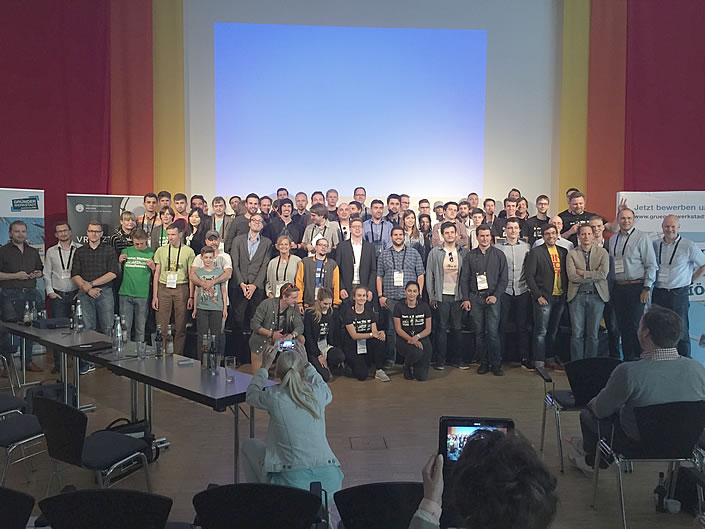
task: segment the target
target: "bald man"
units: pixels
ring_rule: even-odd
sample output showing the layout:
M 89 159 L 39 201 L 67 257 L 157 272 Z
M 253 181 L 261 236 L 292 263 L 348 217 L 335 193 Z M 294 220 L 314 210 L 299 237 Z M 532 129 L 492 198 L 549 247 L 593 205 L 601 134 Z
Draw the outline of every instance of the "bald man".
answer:
M 570 241 L 560 236 L 556 240 L 556 245 L 564 248 L 568 251 L 574 250 L 574 244 Z M 558 231 L 559 234 L 563 231 L 563 222 L 560 216 L 557 215 L 550 218 L 549 224 L 554 225 Z M 542 238 L 535 240 L 533 246 L 534 248 L 545 243 Z
M 680 226 L 679 219 L 676 215 L 667 215 L 662 222 L 663 239 L 652 241 L 659 268 L 653 290 L 653 303 L 671 309 L 679 315 L 683 322 L 682 334 L 677 347 L 680 356 L 691 357 L 691 346 L 689 334 L 689 295 L 690 285 L 705 274 L 705 254 L 694 242 L 679 235 Z

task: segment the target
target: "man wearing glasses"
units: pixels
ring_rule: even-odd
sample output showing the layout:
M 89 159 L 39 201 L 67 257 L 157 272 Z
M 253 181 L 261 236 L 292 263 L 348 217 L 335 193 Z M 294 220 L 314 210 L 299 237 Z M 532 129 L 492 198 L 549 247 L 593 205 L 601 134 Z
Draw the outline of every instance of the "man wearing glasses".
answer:
M 448 221 L 441 224 L 441 232 L 443 239 L 443 244 L 433 248 L 428 255 L 426 275 L 426 282 L 430 305 L 436 311 L 435 348 L 437 355 L 436 361 L 433 367 L 438 370 L 443 370 L 447 360 L 449 365 L 456 366 L 462 369 L 470 369 L 466 351 L 462 348 L 460 342 L 461 320 L 461 306 L 462 296 L 459 279 L 464 260 L 468 252 L 466 248 L 457 244 L 457 235 L 455 223 Z M 450 359 L 447 355 L 448 331 L 455 337 L 455 347 L 452 351 L 460 351 Z
M 110 335 L 114 313 L 114 296 L 111 282 L 119 275 L 119 267 L 116 252 L 110 244 L 102 242 L 103 230 L 102 226 L 97 220 L 93 220 L 88 223 L 87 232 L 88 243 L 76 249 L 71 269 L 71 278 L 80 291 L 78 297 L 81 302 L 86 330 L 96 330 L 104 334 Z M 82 361 L 80 365 L 80 373 L 84 374 L 95 369 L 91 364 Z

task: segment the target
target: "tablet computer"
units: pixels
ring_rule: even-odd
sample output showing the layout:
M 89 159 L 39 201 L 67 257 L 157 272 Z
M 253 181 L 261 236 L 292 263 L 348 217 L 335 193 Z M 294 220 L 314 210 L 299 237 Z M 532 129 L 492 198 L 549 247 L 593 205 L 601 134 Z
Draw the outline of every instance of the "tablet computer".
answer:
M 506 434 L 514 430 L 514 424 L 513 420 L 505 418 L 461 417 L 456 417 L 442 416 L 439 422 L 439 452 L 444 458 L 445 467 L 452 466 L 457 461 L 468 438 L 479 430 L 499 430 Z

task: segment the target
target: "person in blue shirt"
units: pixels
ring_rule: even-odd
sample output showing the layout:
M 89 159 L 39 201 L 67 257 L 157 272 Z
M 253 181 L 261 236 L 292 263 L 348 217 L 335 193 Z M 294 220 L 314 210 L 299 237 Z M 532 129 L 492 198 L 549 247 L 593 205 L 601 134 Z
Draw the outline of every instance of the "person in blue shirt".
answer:
M 363 222 L 363 239 L 374 245 L 377 258 L 385 250 L 392 247 L 391 236 L 391 231 L 394 226 L 391 222 L 382 218 L 384 203 L 380 200 L 376 199 L 372 201 L 370 208 L 371 218 Z

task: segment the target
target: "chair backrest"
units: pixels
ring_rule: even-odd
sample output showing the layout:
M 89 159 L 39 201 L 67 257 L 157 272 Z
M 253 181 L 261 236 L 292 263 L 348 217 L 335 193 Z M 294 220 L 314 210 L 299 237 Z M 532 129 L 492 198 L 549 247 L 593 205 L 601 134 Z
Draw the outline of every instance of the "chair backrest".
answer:
M 646 459 L 686 459 L 692 457 L 693 450 L 705 428 L 705 401 L 695 401 L 693 402 L 675 402 L 634 408 L 634 412 L 640 437 L 641 451 L 639 457 Z
M 0 527 L 4 529 L 25 529 L 28 521 L 32 513 L 35 501 L 33 497 L 22 492 L 16 491 L 8 488 L 0 487 Z
M 597 395 L 606 385 L 611 374 L 621 361 L 617 359 L 606 357 L 595 357 L 571 361 L 565 365 L 565 369 L 574 398 L 576 406 L 582 407 L 587 405 L 589 401 Z
M 132 528 L 149 529 L 164 529 L 173 502 L 171 498 L 144 492 L 118 489 L 92 489 L 66 493 L 43 499 L 39 503 L 40 509 L 50 523 L 52 529 L 118 529 Z
M 82 454 L 87 425 L 87 416 L 80 410 L 55 400 L 35 396 L 33 400 L 33 412 L 37 417 L 44 432 L 48 453 L 53 459 L 77 466 L 82 466 Z
M 267 484 L 232 484 L 207 489 L 195 495 L 193 501 L 196 513 L 203 529 L 307 529 L 317 520 L 321 506 L 321 498 L 308 491 L 284 486 Z
M 383 527 L 387 529 L 407 529 L 414 514 L 423 497 L 423 484 L 418 482 L 383 482 L 355 486 L 336 492 L 334 498 L 345 529 L 375 529 Z

